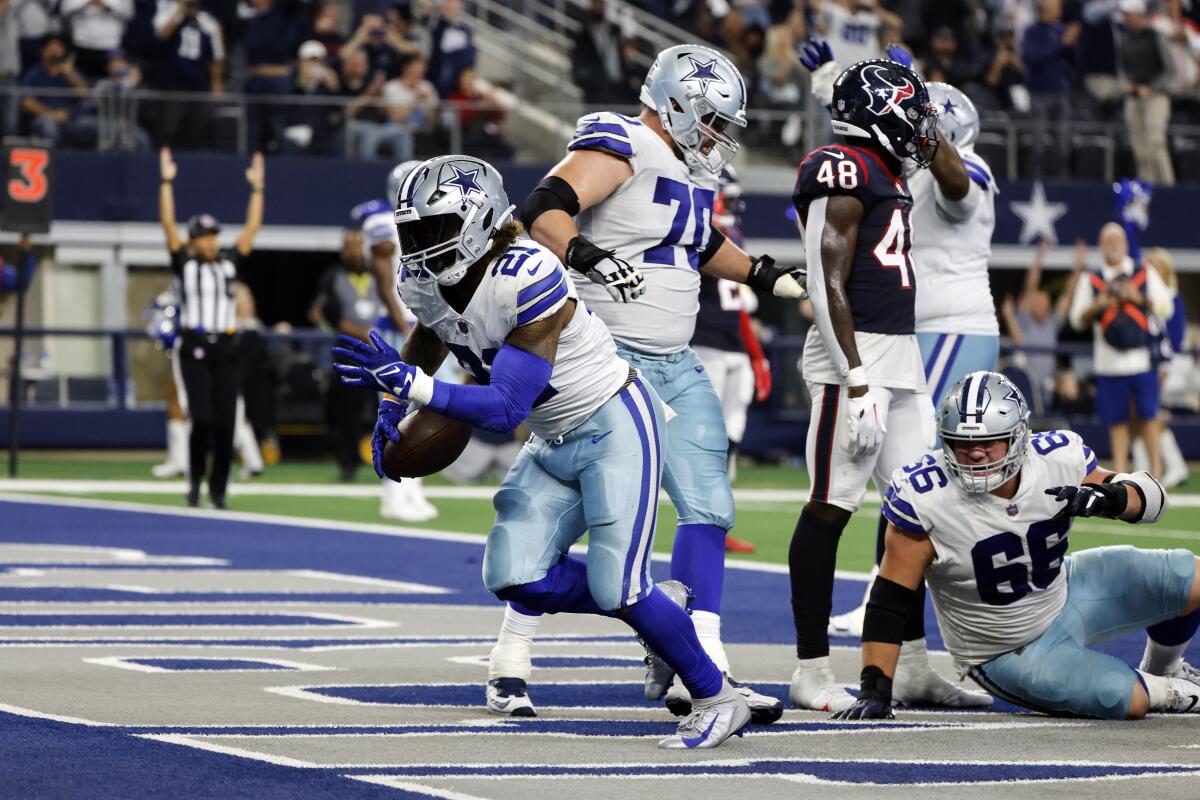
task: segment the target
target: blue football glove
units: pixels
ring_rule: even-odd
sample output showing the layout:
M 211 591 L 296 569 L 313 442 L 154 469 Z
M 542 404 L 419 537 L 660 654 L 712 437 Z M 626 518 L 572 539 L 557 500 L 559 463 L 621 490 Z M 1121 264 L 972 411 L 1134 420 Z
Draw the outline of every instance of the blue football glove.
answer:
M 904 46 L 898 43 L 890 43 L 885 48 L 885 52 L 888 58 L 893 61 L 899 63 L 908 68 L 912 68 L 912 55 Z
M 1059 512 L 1057 516 L 1118 518 L 1127 508 L 1128 494 L 1124 484 L 1101 484 L 1069 485 L 1052 487 L 1045 490 L 1045 494 L 1054 496 L 1056 500 L 1065 501 L 1066 505 Z
M 891 704 L 876 697 L 859 697 L 850 708 L 836 713 L 830 718 L 838 720 L 895 719 Z
M 392 397 L 385 395 L 380 404 L 377 417 L 372 436 L 372 452 L 374 469 L 380 478 L 388 478 L 383 469 L 382 462 L 383 452 L 388 442 L 398 443 L 401 438 L 397 427 L 401 421 L 410 412 L 410 405 L 399 401 Z
M 824 40 L 811 38 L 798 49 L 798 56 L 802 64 L 810 71 L 816 71 L 820 66 L 833 60 L 833 56 L 830 44 Z
M 334 366 L 344 384 L 364 387 L 392 394 L 406 400 L 419 371 L 401 359 L 399 352 L 384 340 L 374 329 L 370 334 L 370 343 L 345 335 L 339 335 L 338 340 L 342 346 L 333 347 L 331 351 L 335 359 Z

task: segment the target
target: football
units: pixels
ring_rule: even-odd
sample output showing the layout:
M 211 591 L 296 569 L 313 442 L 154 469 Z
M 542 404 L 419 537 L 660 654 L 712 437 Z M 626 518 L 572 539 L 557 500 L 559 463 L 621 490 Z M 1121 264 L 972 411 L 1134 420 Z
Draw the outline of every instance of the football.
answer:
M 398 443 L 386 442 L 382 462 L 385 473 L 394 480 L 427 476 L 439 472 L 454 462 L 466 447 L 471 435 L 471 426 L 453 420 L 427 409 L 420 409 L 403 419 L 398 427 L 401 437 Z

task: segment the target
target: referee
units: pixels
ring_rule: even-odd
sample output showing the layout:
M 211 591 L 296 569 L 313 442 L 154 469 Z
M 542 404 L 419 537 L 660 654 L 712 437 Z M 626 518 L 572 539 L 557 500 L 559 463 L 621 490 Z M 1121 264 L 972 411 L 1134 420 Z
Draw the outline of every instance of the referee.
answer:
M 208 482 L 213 508 L 226 509 L 225 493 L 232 462 L 239 380 L 236 343 L 235 284 L 242 262 L 252 251 L 253 239 L 261 226 L 263 214 L 264 165 L 262 155 L 256 152 L 245 174 L 251 190 L 244 228 L 233 249 L 221 249 L 218 244 L 219 222 L 209 214 L 200 214 L 188 219 L 188 241 L 183 243 L 176 227 L 172 183 L 178 170 L 167 148 L 160 152 L 161 183 L 159 197 L 160 218 L 166 237 L 172 271 L 179 287 L 179 334 L 174 351 L 175 374 L 181 401 L 192 422 L 189 440 L 190 485 L 186 500 L 189 506 L 198 506 L 210 448 L 214 456 Z

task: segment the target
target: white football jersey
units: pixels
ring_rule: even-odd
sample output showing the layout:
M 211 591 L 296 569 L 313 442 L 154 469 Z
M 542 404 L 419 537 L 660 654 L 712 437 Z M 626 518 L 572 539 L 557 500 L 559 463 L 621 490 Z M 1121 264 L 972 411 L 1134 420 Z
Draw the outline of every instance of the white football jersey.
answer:
M 636 119 L 606 111 L 581 117 L 568 150 L 598 150 L 628 160 L 635 174 L 597 205 L 579 212 L 575 221 L 581 234 L 600 247 L 611 251 L 642 271 L 647 286 L 644 296 L 630 303 L 615 302 L 603 288 L 590 281 L 580 280 L 578 289 L 581 299 L 603 319 L 615 339 L 636 349 L 654 354 L 669 354 L 685 348 L 691 340 L 699 307 L 699 254 L 709 243 L 713 204 L 716 194 L 717 176 L 701 170 L 693 172 L 657 134 Z
M 437 282 L 417 282 L 405 268 L 401 270 L 397 286 L 401 298 L 420 322 L 440 338 L 463 368 L 482 384 L 489 384 L 491 364 L 513 329 L 551 316 L 569 300 L 577 300 L 575 288 L 565 269 L 554 254 L 531 239 L 520 238 L 488 267 L 475 293 L 461 315 L 444 300 Z M 548 439 L 561 435 L 580 425 L 619 390 L 630 374 L 630 366 L 616 355 L 615 343 L 602 322 L 579 301 L 572 319 L 561 334 L 549 385 L 539 398 L 525 423 L 537 436 Z
M 995 220 L 994 196 L 998 190 L 987 164 L 970 150 L 961 150 L 960 154 L 971 181 L 968 195 L 960 201 L 947 200 L 929 169 L 915 169 L 907 180 L 913 197 L 911 254 L 917 278 L 917 291 L 915 301 L 916 331 L 925 332 L 999 336 L 999 329 L 987 271 Z
M 1077 485 L 1097 466 L 1097 459 L 1076 433 L 1067 430 L 1033 434 L 1021 472 L 1018 490 L 1010 501 L 987 493 L 968 493 L 947 473 L 942 452 L 926 454 L 920 461 L 895 471 L 882 508 L 889 522 L 910 533 L 928 535 L 937 554 L 925 574 L 944 640 L 961 672 L 1032 642 L 1054 622 L 1067 600 L 1067 583 L 1063 565 L 1072 518 L 1055 518 L 1064 504 L 1044 492 L 1052 486 Z

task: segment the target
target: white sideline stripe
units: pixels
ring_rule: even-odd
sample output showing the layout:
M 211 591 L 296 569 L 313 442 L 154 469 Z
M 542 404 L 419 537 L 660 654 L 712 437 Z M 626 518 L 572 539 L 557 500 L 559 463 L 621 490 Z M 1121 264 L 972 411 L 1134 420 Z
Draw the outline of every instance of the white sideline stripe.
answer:
M 284 756 L 270 755 L 213 743 L 198 741 L 186 735 L 178 734 L 133 734 L 138 738 L 191 747 L 196 749 L 258 761 L 280 766 L 310 769 L 328 768 L 316 763 L 299 760 Z
M 436 788 L 408 781 L 398 777 L 380 776 L 343 775 L 342 777 L 395 789 L 428 795 L 441 800 L 489 800 L 486 798 L 455 791 Z
M 339 533 L 362 533 L 403 538 L 411 538 L 461 543 L 484 544 L 487 535 L 373 523 L 344 522 L 282 515 L 231 511 L 216 512 L 200 509 L 163 507 L 149 504 L 81 498 L 12 494 L 0 491 L 0 501 L 45 505 L 100 509 L 209 519 L 297 527 Z M 726 568 L 785 574 L 789 571 L 787 565 L 737 559 L 726 559 Z M 869 573 L 838 570 L 835 574 L 837 578 L 866 581 L 870 578 Z M 653 554 L 654 561 L 670 562 L 670 554 Z M 587 548 L 572 547 L 572 552 L 585 553 Z M 0 490 L 7 483 L 0 480 Z
M 0 546 L 0 564 L 4 563 L 4 554 L 14 551 L 25 550 L 59 552 L 79 556 L 93 555 L 98 556 L 108 556 L 113 561 L 36 561 L 41 567 L 31 567 L 14 570 L 12 574 L 36 574 L 39 568 L 52 568 L 86 566 L 111 565 L 115 562 L 127 562 L 145 566 L 228 566 L 229 562 L 224 559 L 195 556 L 149 556 L 145 551 L 137 549 L 95 546 L 52 544 L 37 542 L 2 542 Z
M 134 663 L 127 659 L 152 660 L 171 660 L 182 658 L 192 661 L 227 661 L 231 660 L 250 661 L 269 664 L 303 672 L 340 671 L 340 668 L 324 666 L 275 658 L 224 656 L 189 656 L 114 656 L 82 659 L 85 663 L 131 670 L 146 673 L 180 675 L 187 675 L 199 672 L 226 673 L 244 673 L 265 671 L 251 668 L 204 670 L 206 669 L 171 669 L 145 664 Z
M 43 712 L 12 705 L 0 703 L 0 711 L 14 715 L 37 719 L 41 719 L 70 724 L 100 727 L 123 727 L 117 723 L 103 722 L 81 718 Z

